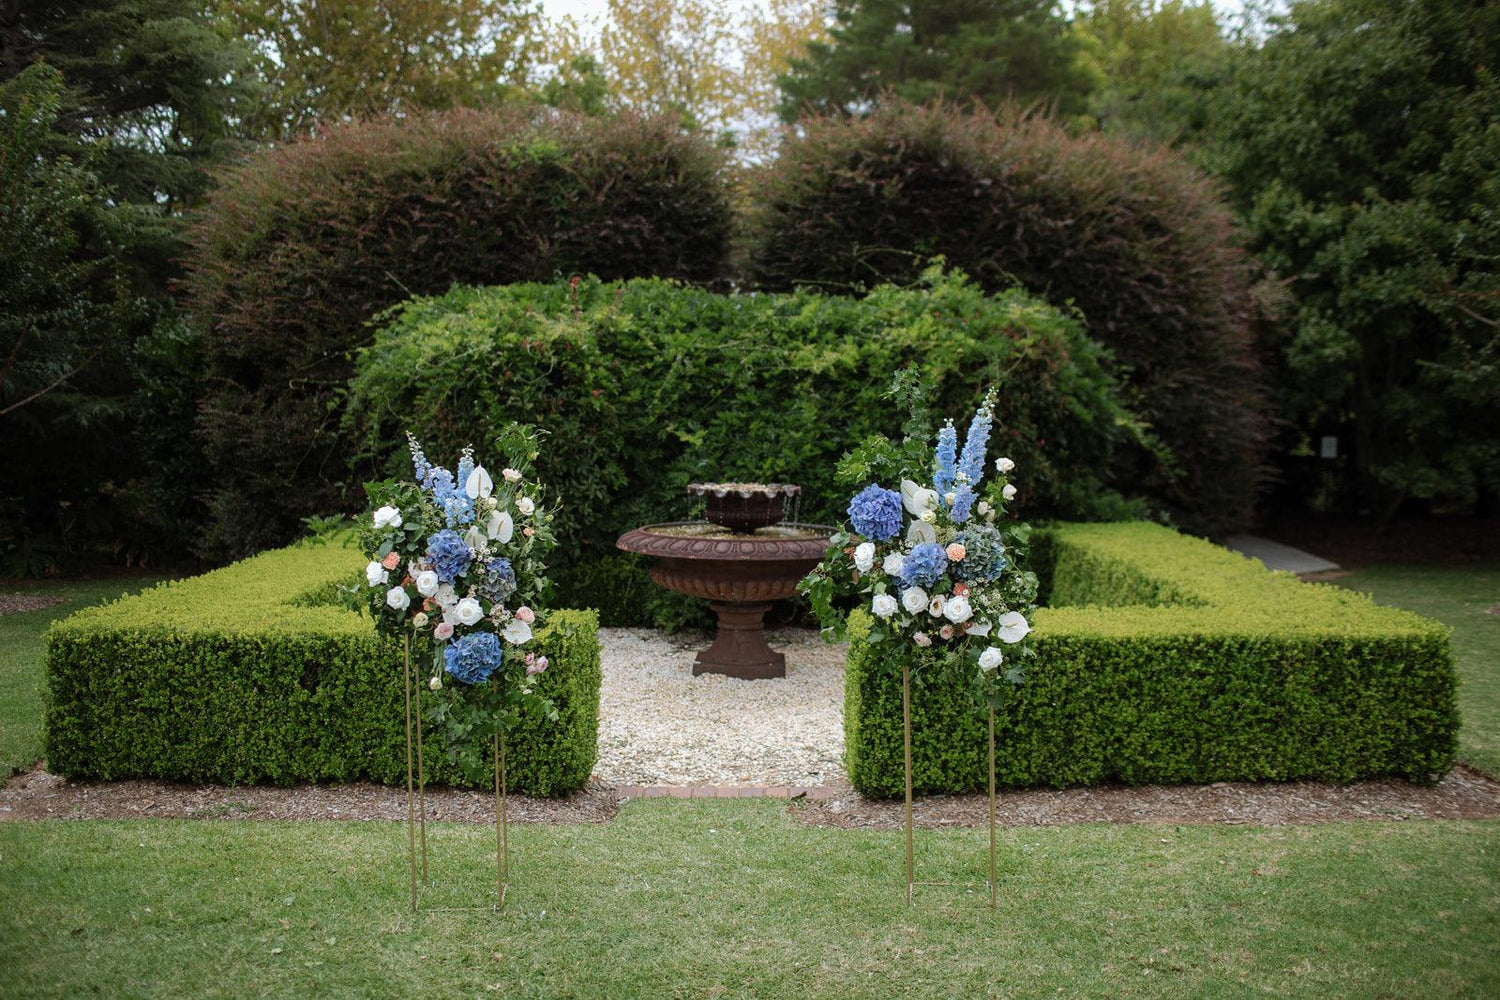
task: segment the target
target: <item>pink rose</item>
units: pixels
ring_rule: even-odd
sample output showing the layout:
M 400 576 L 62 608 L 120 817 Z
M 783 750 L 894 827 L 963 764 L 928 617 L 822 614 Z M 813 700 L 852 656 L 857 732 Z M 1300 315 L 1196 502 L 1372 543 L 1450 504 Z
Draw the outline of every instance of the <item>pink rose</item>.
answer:
M 401 562 L 400 555 L 392 550 L 382 561 L 382 566 L 388 570 L 395 570 Z
M 530 625 L 535 621 L 535 612 L 527 606 L 521 606 L 515 612 L 515 618 Z
M 921 632 L 913 633 L 913 640 L 918 646 L 927 647 L 931 645 L 931 638 L 925 633 Z
M 523 529 L 523 534 L 527 537 L 532 537 L 535 533 L 535 529 L 531 527 L 527 527 Z
M 944 625 L 940 630 L 940 637 L 945 640 L 950 640 L 954 634 L 954 628 L 950 625 Z
M 438 624 L 434 629 L 434 635 L 437 640 L 446 640 L 452 637 L 454 629 L 452 623 L 445 621 Z
M 527 676 L 535 676 L 545 671 L 549 665 L 547 657 L 541 656 L 528 663 L 526 670 Z
M 952 542 L 946 548 L 946 553 L 949 560 L 953 562 L 958 562 L 963 560 L 966 555 L 966 549 L 963 544 L 956 542 Z

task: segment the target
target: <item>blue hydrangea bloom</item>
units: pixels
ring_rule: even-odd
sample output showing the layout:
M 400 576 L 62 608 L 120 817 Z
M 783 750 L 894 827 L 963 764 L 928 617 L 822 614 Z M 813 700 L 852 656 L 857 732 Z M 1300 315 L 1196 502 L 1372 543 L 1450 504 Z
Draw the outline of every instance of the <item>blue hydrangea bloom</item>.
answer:
M 954 523 L 962 525 L 969 520 L 976 497 L 974 490 L 967 484 L 963 484 L 957 489 L 950 516 Z
M 467 634 L 451 642 L 444 651 L 445 671 L 459 681 L 466 684 L 476 684 L 486 682 L 503 661 L 503 652 L 499 637 L 491 632 L 484 631 Z
M 916 585 L 928 588 L 937 581 L 947 569 L 948 561 L 944 549 L 935 543 L 925 542 L 917 545 L 905 556 L 902 571 L 902 579 L 908 585 Z
M 955 541 L 965 546 L 966 552 L 964 559 L 952 565 L 953 575 L 963 580 L 971 582 L 985 582 L 998 578 L 1009 565 L 1001 535 L 993 526 L 985 524 L 971 524 L 956 536 Z
M 939 431 L 937 448 L 935 454 L 934 477 L 934 488 L 940 496 L 944 496 L 951 489 L 956 473 L 956 463 L 957 440 L 956 429 L 950 419 Z
M 896 537 L 901 531 L 903 510 L 900 493 L 871 484 L 850 500 L 848 511 L 851 525 L 857 533 L 872 540 L 883 541 Z
M 483 577 L 476 589 L 492 603 L 502 602 L 513 594 L 517 588 L 516 576 L 510 560 L 502 557 L 490 559 L 485 565 Z
M 962 455 L 959 464 L 959 472 L 963 474 L 971 486 L 978 485 L 983 476 L 986 451 L 993 421 L 992 413 L 988 401 L 979 407 L 969 427 Z
M 427 559 L 443 583 L 455 583 L 467 570 L 472 558 L 468 546 L 457 532 L 450 530 L 442 530 L 428 537 Z

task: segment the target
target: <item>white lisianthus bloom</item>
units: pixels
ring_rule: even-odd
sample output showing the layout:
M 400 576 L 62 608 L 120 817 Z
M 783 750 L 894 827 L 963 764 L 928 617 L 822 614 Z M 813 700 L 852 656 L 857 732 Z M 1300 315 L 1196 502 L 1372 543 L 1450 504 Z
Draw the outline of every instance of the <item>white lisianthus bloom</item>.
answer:
M 984 637 L 990 634 L 992 627 L 989 623 L 974 621 L 965 627 L 965 634 L 970 635 Z
M 505 641 L 513 645 L 522 645 L 532 639 L 532 631 L 529 625 L 517 619 L 512 619 L 506 626 L 502 633 Z
M 418 612 L 412 619 L 412 625 L 419 629 L 425 627 L 429 621 L 429 616 L 424 612 Z
M 929 599 L 927 592 L 920 587 L 913 586 L 904 591 L 901 596 L 902 605 L 908 613 L 915 614 L 927 607 Z
M 1002 489 L 1002 497 L 1008 501 L 1012 500 L 1017 496 L 1017 491 L 1014 485 L 1007 483 Z
M 410 596 L 403 587 L 394 587 L 388 591 L 386 602 L 389 608 L 403 613 L 411 604 Z
M 927 647 L 931 645 L 932 641 L 929 635 L 923 632 L 917 632 L 912 635 L 913 640 L 918 646 Z
M 393 506 L 387 505 L 379 508 L 372 514 L 375 529 L 394 528 L 402 527 L 403 519 L 400 510 Z
M 478 623 L 483 617 L 484 613 L 479 601 L 471 597 L 466 597 L 457 603 L 454 609 L 454 615 L 458 623 L 468 626 L 472 626 Z
M 387 583 L 389 579 L 389 573 L 379 561 L 370 561 L 366 568 L 366 574 L 368 586 L 372 588 Z
M 889 575 L 894 577 L 900 575 L 904 567 L 904 555 L 894 552 L 887 555 L 882 562 L 882 569 Z
M 981 516 L 987 515 L 991 509 L 990 505 L 985 501 L 980 501 L 976 504 L 975 511 Z
M 450 584 L 441 584 L 433 596 L 436 601 L 441 607 L 450 608 L 457 603 L 458 597 L 454 587 Z
M 440 676 L 433 676 L 428 683 L 431 690 L 436 691 L 441 690 L 442 686 L 442 681 Z
M 943 610 L 944 616 L 951 622 L 955 624 L 961 624 L 969 620 L 973 614 L 971 604 L 964 596 L 955 596 L 946 601 Z
M 937 517 L 937 512 L 931 508 L 923 511 L 920 517 L 921 522 L 931 525 L 935 524 Z
M 1007 474 L 1015 469 L 1015 463 L 1008 457 L 1000 457 L 996 459 L 995 464 L 997 471 L 1003 474 Z
M 465 486 L 465 493 L 471 499 L 489 498 L 493 490 L 493 482 L 487 471 L 481 466 L 476 466 L 467 479 Z
M 872 613 L 882 619 L 888 619 L 898 610 L 898 602 L 888 594 L 878 594 L 872 598 Z
M 504 480 L 510 483 L 516 483 L 523 477 L 519 471 L 512 468 L 506 468 L 502 470 L 502 476 Z
M 950 506 L 952 506 L 956 500 L 957 495 L 956 492 L 950 491 L 944 495 L 944 501 Z
M 910 523 L 906 537 L 906 544 L 912 547 L 925 542 L 936 543 L 937 536 L 935 527 L 931 524 L 918 520 Z
M 1003 654 L 1000 648 L 993 646 L 988 646 L 980 655 L 978 662 L 981 669 L 987 672 L 992 671 L 999 667 L 1003 661 Z
M 872 568 L 874 563 L 875 547 L 872 542 L 864 542 L 856 547 L 854 553 L 854 562 L 860 572 L 869 572 Z
M 508 512 L 496 510 L 491 516 L 486 526 L 486 534 L 492 539 L 502 544 L 508 544 L 514 535 L 514 520 Z
M 523 496 L 516 501 L 517 510 L 523 515 L 529 516 L 535 511 L 535 503 L 531 498 Z
M 436 573 L 431 570 L 426 570 L 417 574 L 415 578 L 415 584 L 419 594 L 425 597 L 433 597 L 439 590 L 440 582 Z
M 1018 612 L 1011 611 L 1001 616 L 998 625 L 998 638 L 1003 642 L 1009 644 L 1020 642 L 1031 630 L 1024 616 Z
M 904 506 L 908 513 L 914 517 L 919 517 L 926 511 L 936 507 L 939 498 L 935 491 L 918 485 L 913 480 L 902 480 L 900 490 Z

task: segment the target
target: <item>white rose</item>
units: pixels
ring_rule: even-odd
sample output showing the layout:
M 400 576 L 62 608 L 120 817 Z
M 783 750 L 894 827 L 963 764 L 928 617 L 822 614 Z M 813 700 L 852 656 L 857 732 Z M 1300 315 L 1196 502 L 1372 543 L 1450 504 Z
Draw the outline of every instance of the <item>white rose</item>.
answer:
M 995 462 L 995 467 L 1000 473 L 1007 474 L 1014 470 L 1015 464 L 1009 457 L 998 457 Z
M 516 483 L 523 477 L 519 471 L 512 468 L 504 468 L 502 474 L 504 480 L 511 483 Z
M 987 515 L 991 509 L 989 504 L 985 501 L 979 501 L 976 505 L 975 511 L 981 516 Z
M 944 616 L 951 622 L 955 624 L 961 624 L 969 620 L 972 616 L 972 607 L 966 598 L 962 596 L 955 596 L 946 601 L 943 610 Z
M 920 587 L 914 586 L 903 592 L 901 596 L 902 605 L 908 613 L 917 614 L 927 606 L 929 598 L 927 592 Z
M 1002 489 L 1002 497 L 1008 501 L 1012 500 L 1017 496 L 1017 491 L 1014 485 L 1007 483 Z
M 919 517 L 926 511 L 936 507 L 938 498 L 937 493 L 933 490 L 922 487 L 910 480 L 902 480 L 901 485 L 901 493 L 904 507 L 913 517 Z
M 936 617 L 942 617 L 944 610 L 944 606 L 945 602 L 943 597 L 939 595 L 935 595 L 931 597 L 928 606 L 928 611 L 931 616 Z
M 888 619 L 898 610 L 898 602 L 888 594 L 877 594 L 872 601 L 872 611 L 878 618 Z
M 854 553 L 854 562 L 860 572 L 869 572 L 872 568 L 874 563 L 875 547 L 872 542 L 864 542 L 856 547 Z
M 969 635 L 984 637 L 990 634 L 992 627 L 989 623 L 975 621 L 966 626 L 965 633 Z
M 489 498 L 493 490 L 493 482 L 487 471 L 481 466 L 476 466 L 469 476 L 465 485 L 465 493 L 471 499 Z
M 920 516 L 920 521 L 928 525 L 936 524 L 937 516 L 937 512 L 932 509 L 927 509 L 922 512 Z
M 936 543 L 937 539 L 936 531 L 933 525 L 918 520 L 912 522 L 909 526 L 906 538 L 906 545 L 911 546 L 925 542 Z
M 521 497 L 516 502 L 516 506 L 518 510 L 522 515 L 529 516 L 534 512 L 535 506 L 534 501 L 528 497 Z
M 1003 661 L 1003 653 L 998 647 L 989 646 L 981 653 L 978 661 L 981 669 L 988 672 L 998 668 Z
M 508 544 L 514 535 L 514 522 L 509 512 L 497 511 L 491 515 L 486 526 L 486 534 L 492 539 L 502 544 Z
M 998 625 L 998 637 L 1003 643 L 1012 644 L 1022 641 L 1031 629 L 1024 616 L 1018 612 L 1011 611 L 1001 616 Z
M 429 621 L 429 616 L 424 612 L 419 612 L 411 618 L 413 626 L 419 629 L 425 627 Z
M 388 505 L 378 508 L 373 515 L 374 527 L 377 529 L 392 528 L 402 527 L 403 521 L 400 510 L 393 506 Z
M 458 597 L 454 588 L 451 584 L 441 584 L 433 596 L 439 605 L 445 608 L 451 607 L 458 601 Z
M 433 597 L 439 590 L 440 582 L 436 573 L 431 570 L 426 570 L 419 573 L 415 578 L 415 584 L 419 594 L 425 597 Z
M 372 561 L 367 564 L 366 571 L 367 582 L 369 587 L 375 587 L 387 583 L 389 579 L 389 574 L 380 562 L 376 561 Z
M 411 602 L 410 597 L 404 588 L 398 587 L 389 589 L 385 603 L 392 609 L 399 612 L 403 612 L 409 607 Z
M 466 626 L 473 626 L 483 618 L 483 609 L 479 602 L 471 597 L 467 597 L 458 602 L 454 610 L 454 615 L 458 622 Z
M 518 619 L 512 619 L 506 626 L 502 634 L 505 640 L 512 645 L 521 645 L 529 641 L 532 637 L 532 631 L 529 625 Z
M 900 575 L 904 567 L 904 556 L 899 553 L 890 553 L 884 559 L 882 565 L 883 570 L 888 574 L 894 577 Z

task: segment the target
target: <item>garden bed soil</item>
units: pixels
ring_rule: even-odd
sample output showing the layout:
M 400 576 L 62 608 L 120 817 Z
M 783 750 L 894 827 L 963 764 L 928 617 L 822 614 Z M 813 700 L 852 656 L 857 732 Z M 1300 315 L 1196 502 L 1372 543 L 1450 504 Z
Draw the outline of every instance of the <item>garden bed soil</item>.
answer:
M 1005 792 L 996 797 L 996 824 L 1013 827 L 1092 823 L 1180 825 L 1299 825 L 1356 820 L 1480 819 L 1500 816 L 1500 782 L 1462 765 L 1436 785 L 1418 785 L 1402 780 L 1381 780 L 1335 785 L 1307 782 L 1271 783 L 1225 782 L 1196 786 L 1105 786 L 1059 790 L 1047 789 Z M 867 799 L 846 786 L 830 796 L 799 803 L 795 813 L 810 825 L 895 830 L 903 826 L 904 801 Z M 988 795 L 938 795 L 915 800 L 913 808 L 914 825 L 923 828 L 978 827 L 988 825 Z
M 0 616 L 29 612 L 59 605 L 63 603 L 63 599 L 54 595 L 42 594 L 8 593 L 0 593 Z

